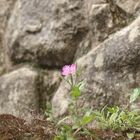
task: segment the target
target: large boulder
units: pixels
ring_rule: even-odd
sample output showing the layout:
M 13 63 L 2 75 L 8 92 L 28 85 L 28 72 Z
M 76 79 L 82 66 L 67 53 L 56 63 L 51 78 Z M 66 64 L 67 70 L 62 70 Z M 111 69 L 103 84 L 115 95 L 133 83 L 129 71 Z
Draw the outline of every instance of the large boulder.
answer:
M 49 67 L 54 68 L 63 66 L 65 64 L 71 63 L 73 60 L 75 52 L 77 53 L 79 51 L 81 52 L 78 57 L 84 54 L 84 50 L 90 50 L 91 46 L 87 44 L 94 44 L 94 48 L 98 44 L 104 40 L 116 29 L 114 19 L 118 20 L 123 20 L 118 18 L 120 14 L 122 18 L 123 17 L 121 13 L 117 14 L 115 18 L 113 16 L 111 9 L 111 5 L 104 0 L 60 0 L 62 1 L 54 0 L 51 1 L 47 0 L 38 1 L 34 0 L 17 0 L 16 2 L 9 20 L 4 39 L 4 45 L 8 51 L 8 55 L 13 63 L 14 64 L 18 64 L 24 62 L 32 62 L 40 65 L 43 67 Z M 90 46 L 88 49 L 87 46 Z M 115 13 L 116 11 L 112 11 Z
M 45 108 L 49 106 L 47 105 L 50 105 L 50 102 L 53 96 L 53 93 L 56 92 L 56 91 L 58 88 L 60 84 L 61 80 L 60 76 L 60 72 L 56 70 L 48 70 L 44 69 L 46 70 L 42 70 L 39 72 L 38 87 L 38 91 L 40 98 L 40 108 L 45 109 L 47 109 Z
M 131 14 L 140 14 L 137 12 L 140 12 L 140 1 L 138 0 L 115 0 L 117 5 L 125 11 L 126 13 Z
M 87 31 L 87 27 L 84 21 L 83 13 L 82 9 L 83 1 L 75 0 L 60 0 L 62 1 L 54 0 L 43 0 L 39 1 L 33 0 L 18 0 L 15 5 L 14 9 L 8 24 L 7 31 L 5 37 L 5 45 L 9 51 L 9 55 L 13 63 L 15 64 L 28 61 L 37 63 L 42 66 L 55 67 L 59 67 L 67 63 L 72 62 L 76 48 L 81 38 L 83 38 Z
M 81 57 L 86 54 L 93 48 L 94 48 L 100 43 L 108 37 L 109 35 L 114 29 L 113 27 L 115 26 L 113 22 L 113 19 L 112 14 L 110 10 L 110 5 L 104 2 L 106 1 L 102 0 L 96 1 L 92 0 L 87 0 L 89 1 L 85 1 L 84 5 L 85 13 L 84 12 L 85 19 L 87 23 L 87 26 L 89 30 L 87 36 L 82 39 L 81 39 L 76 51 L 75 58 L 76 59 L 80 57 Z
M 32 109 L 34 111 L 39 109 L 39 95 L 38 95 L 36 87 L 37 87 L 36 82 L 37 84 L 38 75 L 35 71 L 30 69 L 31 68 L 24 67 L 26 68 L 21 68 L 9 73 L 4 75 L 0 77 L 0 114 L 1 114 L 5 113 L 14 115 L 18 117 L 21 117 L 29 119 L 31 114 Z
M 4 69 L 3 64 L 4 66 L 4 52 L 2 47 L 0 44 L 0 75 L 3 73 Z M 1 40 L 0 43 L 1 44 Z
M 37 81 L 38 88 L 34 79 L 27 88 L 31 86 L 32 90 L 31 94 L 36 93 L 36 89 L 40 94 L 39 101 L 42 107 L 47 100 L 51 100 L 52 95 L 55 91 L 55 95 L 53 99 L 53 105 L 60 114 L 63 114 L 67 108 L 68 103 L 67 99 L 68 91 L 64 88 L 66 83 L 63 80 L 59 88 L 60 76 L 56 70 L 66 64 L 69 64 L 75 61 L 82 67 L 84 72 L 81 76 L 81 79 L 85 79 L 87 83 L 86 91 L 82 92 L 84 93 L 81 101 L 84 101 L 86 105 L 97 107 L 106 104 L 125 104 L 126 101 L 124 97 L 128 95 L 123 93 L 129 93 L 131 88 L 138 86 L 139 76 L 137 64 L 139 64 L 139 46 L 139 39 L 139 18 L 133 23 L 124 29 L 122 31 L 122 27 L 126 26 L 133 20 L 136 14 L 139 15 L 139 2 L 135 0 L 123 0 L 45 0 L 1 0 L 0 3 L 0 76 L 3 72 L 3 65 L 6 64 L 6 68 L 10 70 L 18 64 L 23 65 L 27 63 L 32 65 L 38 68 L 40 75 Z M 31 72 L 36 73 L 32 70 L 27 69 L 18 69 L 1 77 L 1 81 L 2 85 L 7 84 L 6 88 L 0 93 L 5 93 L 9 95 L 11 89 L 10 84 L 13 85 L 18 81 L 11 80 L 20 76 L 28 81 L 30 81 Z M 24 95 L 24 87 L 19 88 L 20 93 Z M 10 85 L 7 83 L 4 77 L 8 77 Z M 24 71 L 31 71 L 28 76 L 24 72 Z M 14 73 L 20 71 L 21 75 L 16 74 Z M 121 30 L 121 31 L 114 34 L 117 30 Z M 43 69 L 41 68 L 50 68 L 49 70 Z M 16 75 L 12 77 L 12 79 L 10 75 Z M 17 92 L 11 92 L 15 94 Z
M 140 86 L 140 71 L 139 73 L 140 67 L 140 17 L 138 17 L 132 24 L 111 36 L 105 41 L 96 48 L 91 50 L 88 54 L 80 58 L 77 62 L 80 67 L 82 67 L 83 71 L 80 78 L 86 80 L 86 86 L 80 103 L 83 102 L 85 106 L 92 106 L 96 108 L 106 105 L 120 105 L 122 106 L 127 104 L 129 95 L 133 87 L 134 88 Z M 57 116 L 61 115 L 66 111 L 68 106 L 69 96 L 68 89 L 66 84 L 63 80 L 55 94 L 52 101 L 54 113 Z
M 86 36 L 82 39 L 81 39 L 76 51 L 75 60 L 80 57 L 86 54 L 92 49 L 96 47 L 102 42 L 106 39 L 113 33 L 128 25 L 132 21 L 133 17 L 131 14 L 127 14 L 127 12 L 122 9 L 118 6 L 117 6 L 115 2 L 111 0 L 112 1 L 100 0 L 85 0 L 84 3 L 84 8 L 83 8 L 85 12 L 84 13 L 85 21 L 87 22 L 87 26 L 89 30 Z
M 9 0 L 11 1 L 5 0 L 0 0 L 0 75 L 4 72 L 5 62 L 6 62 L 5 59 L 6 58 L 5 53 L 6 50 L 4 49 L 3 42 L 4 39 L 3 38 L 6 28 L 7 23 L 9 19 L 10 15 L 12 11 L 12 9 L 16 0 Z
M 113 19 L 112 15 L 110 11 L 110 5 L 108 4 L 93 4 L 90 11 L 89 16 L 89 24 L 90 30 L 95 37 L 96 35 L 96 40 L 98 41 L 102 41 L 106 38 L 107 38 L 113 27 Z

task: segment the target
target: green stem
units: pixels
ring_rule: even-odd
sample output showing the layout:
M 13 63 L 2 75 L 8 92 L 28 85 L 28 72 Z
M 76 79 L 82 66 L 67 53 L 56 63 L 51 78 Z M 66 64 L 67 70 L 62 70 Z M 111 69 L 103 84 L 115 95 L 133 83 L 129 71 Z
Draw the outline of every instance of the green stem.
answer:
M 71 82 L 71 89 L 74 87 L 73 78 L 72 74 L 71 76 L 70 74 Z
M 78 107 L 77 109 L 78 105 L 77 107 L 78 103 L 77 105 L 77 99 L 74 100 L 76 100 L 75 103 L 75 112 L 77 117 L 78 115 Z
M 81 129 L 82 128 L 78 128 L 74 133 L 74 136 L 76 136 L 76 135 Z

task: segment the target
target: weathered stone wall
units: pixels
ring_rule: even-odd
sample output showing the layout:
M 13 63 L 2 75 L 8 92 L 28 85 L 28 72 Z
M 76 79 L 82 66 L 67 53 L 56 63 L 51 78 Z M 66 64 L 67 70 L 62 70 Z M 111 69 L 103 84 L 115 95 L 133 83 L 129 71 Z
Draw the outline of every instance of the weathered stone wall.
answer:
M 6 54 L 5 55 L 6 49 L 4 43 L 3 45 L 4 41 L 4 37 L 7 26 L 7 24 L 9 21 L 10 16 L 12 12 L 13 7 L 15 2 L 15 0 L 7 1 L 9 0 L 1 0 L 0 3 L 0 76 L 4 71 L 6 66 L 5 64 L 8 58 Z
M 123 105 L 127 102 L 127 98 L 132 88 L 140 86 L 139 68 L 140 48 L 140 2 L 137 0 L 58 0 L 13 0 L 1 0 L 0 3 L 0 81 L 0 89 L 0 113 L 11 113 L 17 116 L 30 113 L 26 109 L 21 111 L 19 108 L 30 107 L 33 105 L 34 110 L 39 109 L 39 106 L 44 106 L 46 100 L 52 100 L 53 108 L 56 115 L 61 115 L 66 111 L 68 103 L 67 96 L 67 91 L 64 87 L 64 81 L 61 82 L 60 77 L 60 69 L 63 65 L 73 63 L 76 61 L 83 69 L 83 73 L 80 77 L 85 79 L 87 83 L 86 91 L 83 94 L 82 101 L 84 101 L 86 105 L 97 107 L 107 104 L 119 104 Z

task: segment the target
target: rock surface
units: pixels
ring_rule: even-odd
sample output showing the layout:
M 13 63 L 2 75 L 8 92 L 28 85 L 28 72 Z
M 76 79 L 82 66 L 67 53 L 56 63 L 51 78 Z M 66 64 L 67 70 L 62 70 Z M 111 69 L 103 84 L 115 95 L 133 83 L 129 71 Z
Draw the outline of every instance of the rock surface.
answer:
M 40 96 L 40 106 L 41 108 L 46 109 L 46 105 L 49 104 L 50 104 L 50 100 L 52 99 L 54 91 L 55 93 L 60 84 L 61 80 L 60 76 L 60 72 L 59 71 L 49 70 L 42 70 L 39 75 L 38 84 L 38 92 Z
M 39 106 L 39 98 L 37 94 L 36 87 L 36 81 L 38 76 L 36 72 L 28 68 L 21 68 L 9 73 L 4 75 L 0 77 L 0 113 L 8 114 L 12 114 L 19 117 L 27 118 L 29 119 L 31 114 L 30 114 L 32 110 L 37 110 Z
M 66 88 L 68 86 L 60 78 L 60 69 L 63 65 L 76 62 L 82 67 L 83 71 L 81 78 L 86 80 L 87 84 L 81 101 L 83 101 L 85 106 L 93 106 L 96 108 L 106 104 L 113 105 L 111 104 L 125 105 L 127 102 L 127 98 L 132 89 L 140 86 L 139 60 L 140 56 L 140 4 L 139 0 L 50 0 L 0 0 L 0 97 L 0 113 L 10 113 L 17 116 L 24 116 L 30 112 L 24 110 L 24 106 L 20 105 L 22 104 L 28 107 L 32 104 L 36 104 L 33 109 L 37 109 L 41 106 L 45 104 L 46 100 L 52 100 L 53 105 L 56 116 L 65 113 L 68 103 L 68 92 Z M 30 67 L 34 67 L 35 70 L 25 67 L 27 63 Z M 3 68 L 5 67 L 7 71 Z
M 4 40 L 4 36 L 7 24 L 8 21 L 12 11 L 13 6 L 15 2 L 15 0 L 9 0 L 11 1 L 7 0 L 1 0 L 0 3 L 0 75 L 3 73 L 6 61 L 5 60 L 7 56 L 5 56 L 6 49 L 5 48 L 3 45 Z
M 96 36 L 98 41 L 102 41 L 106 38 L 108 37 L 109 33 L 113 27 L 113 18 L 111 13 L 110 10 L 109 4 L 93 4 L 91 8 L 91 10 L 89 14 L 90 30 L 93 34 L 94 35 Z
M 116 4 L 126 12 L 130 14 L 136 14 L 137 12 L 137 15 L 140 9 L 140 1 L 138 0 L 116 0 Z
M 77 61 L 78 65 L 83 68 L 83 72 L 80 78 L 86 80 L 86 89 L 83 94 L 81 101 L 87 106 L 92 106 L 96 108 L 103 106 L 106 104 L 111 105 L 126 105 L 128 101 L 128 97 L 131 92 L 132 88 L 140 86 L 139 80 L 140 80 L 139 74 L 140 56 L 140 16 L 132 24 L 120 31 L 113 35 L 103 43 L 95 49 L 91 50 L 88 54 Z M 69 98 L 68 100 L 69 95 L 68 91 L 65 87 L 66 82 L 62 82 L 55 95 L 52 102 L 54 111 L 56 114 L 56 116 L 62 115 L 66 111 L 68 104 Z
M 42 66 L 55 67 L 59 67 L 64 65 L 64 64 L 72 62 L 73 57 L 76 50 L 76 47 L 81 39 L 86 33 L 87 28 L 84 23 L 84 17 L 82 13 L 82 3 L 84 2 L 78 0 L 72 1 L 62 0 L 64 1 L 52 0 L 54 1 L 46 0 L 39 1 L 33 0 L 18 0 L 16 4 L 12 15 L 9 21 L 5 38 L 6 39 L 5 44 L 9 52 L 10 57 L 13 63 L 18 63 L 30 61 L 31 62 L 35 62 Z

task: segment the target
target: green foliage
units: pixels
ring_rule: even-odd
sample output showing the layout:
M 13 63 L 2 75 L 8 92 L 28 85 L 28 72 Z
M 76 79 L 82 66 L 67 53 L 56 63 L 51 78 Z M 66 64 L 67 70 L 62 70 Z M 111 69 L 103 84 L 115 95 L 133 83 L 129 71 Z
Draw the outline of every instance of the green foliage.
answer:
M 48 103 L 46 104 L 45 115 L 48 121 L 52 121 L 50 122 L 54 121 L 52 110 L 52 108 L 51 103 Z
M 135 134 L 133 133 L 127 133 L 127 136 L 130 140 L 134 138 L 135 136 Z
M 58 131 L 57 136 L 53 139 L 56 140 L 76 140 L 76 136 L 80 134 L 88 135 L 88 136 L 96 138 L 95 137 L 95 136 L 92 131 L 92 134 L 87 127 L 90 122 L 96 121 L 100 128 L 101 129 L 109 129 L 115 131 L 127 131 L 131 130 L 136 131 L 140 131 L 140 116 L 137 111 L 133 111 L 123 110 L 119 107 L 118 106 L 110 107 L 105 106 L 104 108 L 99 111 L 94 111 L 91 109 L 83 109 L 79 107 L 78 102 L 78 101 L 82 94 L 82 90 L 84 89 L 85 83 L 86 82 L 82 81 L 78 82 L 78 76 L 80 76 L 80 74 L 79 73 L 75 73 L 71 75 L 68 75 L 70 79 L 67 79 L 67 77 L 64 78 L 69 85 L 70 87 L 70 94 L 71 98 L 68 109 L 68 116 L 65 117 L 60 120 L 56 120 L 52 117 L 52 113 L 50 105 L 48 105 L 48 108 L 45 113 L 46 115 L 49 119 L 48 120 L 57 122 L 56 127 L 57 125 Z M 135 88 L 137 89 L 134 89 L 132 94 L 130 97 L 130 103 L 133 104 L 140 96 L 140 88 Z M 127 133 L 127 137 L 130 139 L 134 138 L 135 133 Z M 66 121 L 69 118 L 72 123 L 67 125 Z
M 70 91 L 71 98 L 68 109 L 70 117 L 65 117 L 63 118 L 57 123 L 58 127 L 61 127 L 61 131 L 60 129 L 59 132 L 58 136 L 56 136 L 55 140 L 65 140 L 69 139 L 73 140 L 74 138 L 71 136 L 75 136 L 80 133 L 84 133 L 88 135 L 92 135 L 91 134 L 88 130 L 86 126 L 91 122 L 94 120 L 95 116 L 92 111 L 93 110 L 86 109 L 88 110 L 84 110 L 80 108 L 79 109 L 78 103 L 78 99 L 80 98 L 83 88 L 84 90 L 85 82 L 83 81 L 78 82 L 78 76 L 80 76 L 80 72 L 79 71 L 73 75 L 70 75 L 70 79 L 65 78 L 66 81 L 70 86 L 71 93 Z M 68 125 L 64 122 L 69 118 L 70 118 L 72 122 L 72 125 Z
M 80 88 L 78 86 L 74 86 L 72 89 L 71 95 L 73 98 L 77 98 L 80 97 L 81 93 Z
M 119 130 L 124 131 L 132 129 L 133 130 L 140 130 L 140 116 L 137 112 L 133 111 L 124 111 L 119 108 L 120 107 L 116 107 L 108 108 L 107 107 L 103 108 L 101 111 L 97 111 L 95 112 L 96 116 L 96 119 L 99 124 L 99 126 L 103 129 Z
M 84 126 L 88 124 L 94 120 L 96 116 L 94 115 L 92 111 L 87 111 L 83 117 L 82 118 L 80 124 L 82 126 Z
M 72 127 L 71 126 L 64 123 L 62 124 L 64 125 L 61 125 L 58 135 L 53 139 L 55 140 L 76 140 L 72 135 Z
M 140 88 L 135 88 L 133 91 L 133 92 L 130 97 L 130 103 L 132 103 L 136 101 L 140 96 Z

